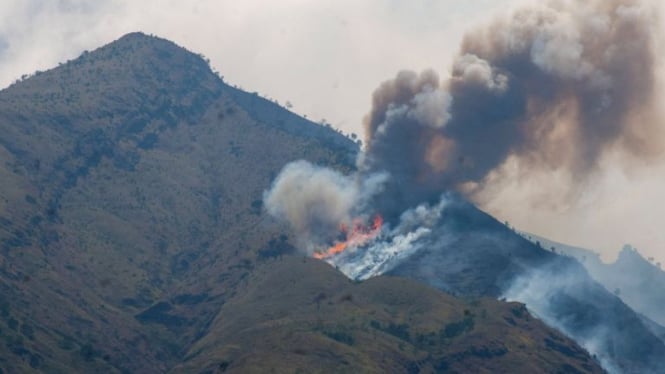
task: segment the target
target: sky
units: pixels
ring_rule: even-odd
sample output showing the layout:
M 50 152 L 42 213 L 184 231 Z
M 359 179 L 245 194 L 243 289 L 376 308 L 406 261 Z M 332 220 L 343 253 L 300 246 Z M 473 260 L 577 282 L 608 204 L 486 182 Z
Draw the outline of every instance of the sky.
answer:
M 204 0 L 186 1 L 164 0 L 3 0 L 0 4 L 0 87 L 6 87 L 22 75 L 49 68 L 110 42 L 129 32 L 140 31 L 169 39 L 192 51 L 206 56 L 227 82 L 283 103 L 291 102 L 293 111 L 315 121 L 325 120 L 346 133 L 362 133 L 362 118 L 370 109 L 372 92 L 384 81 L 392 78 L 402 69 L 421 71 L 430 67 L 445 77 L 465 32 L 530 0 L 279 0 Z M 559 241 L 597 250 L 609 261 L 624 244 L 629 243 L 646 255 L 665 263 L 665 158 L 625 165 L 623 161 L 609 162 L 604 172 L 576 203 L 563 205 L 541 203 L 533 204 L 529 197 L 537 193 L 538 183 L 556 183 L 556 176 L 545 174 L 533 176 L 533 180 L 508 182 L 492 201 L 484 201 L 482 207 L 513 226 Z

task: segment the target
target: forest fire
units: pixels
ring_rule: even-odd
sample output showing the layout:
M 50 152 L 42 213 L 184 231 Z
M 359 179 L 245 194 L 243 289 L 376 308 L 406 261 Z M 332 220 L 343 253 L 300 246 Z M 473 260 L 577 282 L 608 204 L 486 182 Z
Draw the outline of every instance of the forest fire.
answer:
M 362 245 L 375 238 L 380 233 L 383 223 L 383 219 L 380 215 L 376 215 L 373 220 L 371 226 L 366 225 L 359 219 L 354 220 L 350 229 L 345 223 L 341 225 L 340 230 L 345 236 L 345 240 L 337 242 L 325 251 L 313 253 L 313 257 L 319 259 L 324 259 L 340 253 L 344 251 L 349 247 Z

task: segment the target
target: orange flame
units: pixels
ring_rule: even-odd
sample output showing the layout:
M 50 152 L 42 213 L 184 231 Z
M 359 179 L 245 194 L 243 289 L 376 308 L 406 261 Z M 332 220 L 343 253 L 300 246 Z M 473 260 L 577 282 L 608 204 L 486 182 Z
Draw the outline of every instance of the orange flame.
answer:
M 313 257 L 319 259 L 324 259 L 340 253 L 346 250 L 350 246 L 356 246 L 361 245 L 375 238 L 379 233 L 383 224 L 383 219 L 380 215 L 376 215 L 371 226 L 364 225 L 363 222 L 357 219 L 353 221 L 351 230 L 348 228 L 346 224 L 340 224 L 340 231 L 346 235 L 346 239 L 343 241 L 336 242 L 333 246 L 322 252 L 317 252 L 313 254 Z

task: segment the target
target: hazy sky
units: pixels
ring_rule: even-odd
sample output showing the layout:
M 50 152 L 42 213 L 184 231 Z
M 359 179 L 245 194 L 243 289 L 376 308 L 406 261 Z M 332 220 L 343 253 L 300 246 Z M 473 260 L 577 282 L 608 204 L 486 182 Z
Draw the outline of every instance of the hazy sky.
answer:
M 0 5 L 0 87 L 5 87 L 23 74 L 47 69 L 118 38 L 128 32 L 141 31 L 170 39 L 192 51 L 206 55 L 228 82 L 282 102 L 291 101 L 294 111 L 316 121 L 324 119 L 346 132 L 361 133 L 361 119 L 370 107 L 371 93 L 381 82 L 392 77 L 401 69 L 422 70 L 431 67 L 445 77 L 464 31 L 529 0 L 329 0 L 206 0 L 186 1 L 164 0 L 1 0 Z M 507 186 L 501 197 L 486 204 L 484 208 L 524 230 L 529 230 L 556 240 L 597 249 L 611 256 L 625 243 L 631 243 L 644 253 L 665 262 L 665 162 L 653 162 L 626 175 L 625 168 L 612 164 L 597 184 L 593 185 L 579 202 L 570 206 L 530 205 L 524 195 L 533 194 L 536 183 L 553 183 L 546 174 L 539 176 L 528 187 L 523 183 Z

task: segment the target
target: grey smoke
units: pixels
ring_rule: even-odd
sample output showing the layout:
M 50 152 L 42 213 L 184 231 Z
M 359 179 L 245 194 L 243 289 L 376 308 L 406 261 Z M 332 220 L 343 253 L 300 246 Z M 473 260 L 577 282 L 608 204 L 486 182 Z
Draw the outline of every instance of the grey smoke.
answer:
M 484 188 L 489 175 L 499 169 L 509 157 L 515 157 L 521 170 L 564 170 L 572 179 L 582 184 L 597 171 L 604 155 L 613 148 L 632 156 L 647 158 L 661 152 L 662 142 L 658 135 L 661 124 L 653 118 L 655 106 L 657 56 L 655 34 L 655 13 L 646 2 L 625 0 L 554 1 L 515 12 L 511 17 L 494 21 L 491 25 L 467 34 L 452 67 L 449 79 L 441 80 L 432 70 L 422 73 L 400 72 L 395 79 L 383 83 L 374 93 L 372 109 L 365 121 L 367 152 L 363 159 L 362 170 L 388 170 L 393 177 L 386 187 L 386 193 L 377 202 L 390 216 L 423 202 L 434 202 L 443 190 L 458 190 L 470 196 Z
M 613 363 L 608 354 L 609 337 L 605 334 L 603 321 L 585 321 L 587 325 L 580 325 L 580 321 L 572 320 L 567 320 L 565 315 L 561 315 L 558 310 L 562 298 L 570 294 L 579 294 L 586 295 L 584 290 L 577 290 L 585 286 L 585 279 L 579 272 L 567 267 L 558 267 L 552 266 L 532 270 L 519 276 L 514 282 L 510 288 L 505 291 L 504 296 L 508 301 L 518 301 L 527 305 L 530 312 L 551 326 L 575 338 L 576 341 L 599 359 L 604 369 L 611 373 L 617 373 L 621 372 Z
M 551 326 L 556 328 L 575 340 L 597 358 L 605 370 L 613 374 L 635 372 L 635 368 L 622 367 L 617 361 L 617 352 L 641 352 L 642 373 L 662 373 L 664 357 L 651 354 L 644 350 L 646 345 L 657 344 L 652 336 L 642 341 L 626 341 L 625 336 L 617 335 L 617 331 L 631 331 L 639 325 L 644 329 L 644 322 L 635 314 L 624 314 L 622 319 L 617 321 L 617 316 L 622 314 L 620 309 L 629 309 L 618 298 L 607 292 L 599 292 L 600 285 L 591 281 L 579 264 L 560 262 L 553 262 L 545 266 L 533 269 L 517 277 L 512 285 L 504 293 L 505 299 L 525 303 L 530 312 Z M 584 311 L 569 307 L 579 302 L 586 303 Z

